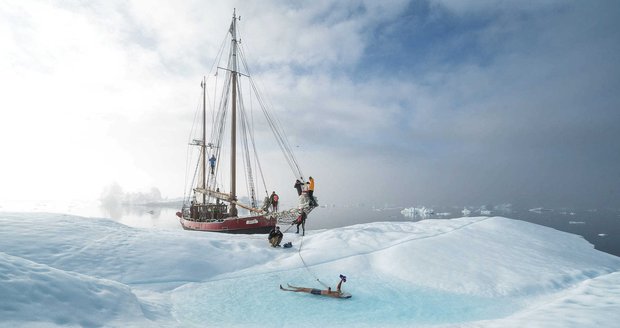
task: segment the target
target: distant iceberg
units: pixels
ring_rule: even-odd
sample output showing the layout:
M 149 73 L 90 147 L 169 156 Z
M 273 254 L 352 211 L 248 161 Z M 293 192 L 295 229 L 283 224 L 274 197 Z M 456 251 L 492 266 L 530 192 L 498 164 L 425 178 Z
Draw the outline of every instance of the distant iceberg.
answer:
M 540 207 L 536 208 L 529 209 L 530 212 L 538 213 L 547 212 L 554 211 L 551 209 L 547 209 Z
M 471 214 L 471 210 L 470 210 L 465 207 L 461 212 L 464 216 L 469 216 Z
M 491 213 L 491 211 L 487 209 L 485 205 L 481 206 L 478 210 L 478 212 L 482 215 L 490 215 Z
M 576 214 L 577 213 L 570 211 L 572 212 L 565 211 L 560 212 L 561 215 L 566 215 L 575 216 Z
M 499 212 L 504 214 L 508 214 L 512 212 L 512 204 L 508 203 L 503 203 L 505 204 L 500 204 L 493 207 L 494 211 Z
M 422 206 L 423 207 L 411 207 L 401 210 L 401 214 L 407 217 L 413 218 L 418 217 L 425 218 L 430 216 L 434 214 L 434 210 L 433 209 Z

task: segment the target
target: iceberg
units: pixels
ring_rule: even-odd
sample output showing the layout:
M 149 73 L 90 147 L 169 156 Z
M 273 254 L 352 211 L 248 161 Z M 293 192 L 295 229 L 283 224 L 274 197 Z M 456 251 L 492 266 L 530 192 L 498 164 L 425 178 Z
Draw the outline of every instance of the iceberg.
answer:
M 464 216 L 469 216 L 471 214 L 471 210 L 470 210 L 465 207 L 464 208 L 461 212 Z
M 433 209 L 422 206 L 423 207 L 411 207 L 401 210 L 401 214 L 406 217 L 413 218 L 419 217 L 424 218 L 428 217 L 434 214 L 435 213 Z
M 551 209 L 547 209 L 542 207 L 539 207 L 535 208 L 529 209 L 530 212 L 532 212 L 540 214 L 540 213 L 554 211 Z
M 620 258 L 596 250 L 582 237 L 526 222 L 500 217 L 468 217 L 446 220 L 427 220 L 416 222 L 378 222 L 331 229 L 307 231 L 305 237 L 286 232 L 283 242 L 291 241 L 294 247 L 286 249 L 268 247 L 266 235 L 230 235 L 207 232 L 134 228 L 108 220 L 56 214 L 24 213 L 0 213 L 0 326 L 203 327 L 262 327 L 266 326 L 385 327 L 435 326 L 448 327 L 611 327 L 620 322 Z M 342 289 L 354 295 L 350 300 L 328 299 L 310 294 L 281 292 L 277 286 L 288 283 L 314 288 L 335 287 L 340 273 L 348 277 Z

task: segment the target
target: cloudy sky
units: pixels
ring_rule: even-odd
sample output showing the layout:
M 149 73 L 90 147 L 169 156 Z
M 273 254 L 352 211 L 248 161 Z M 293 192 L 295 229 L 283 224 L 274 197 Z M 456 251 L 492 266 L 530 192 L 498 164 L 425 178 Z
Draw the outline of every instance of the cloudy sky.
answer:
M 414 1 L 155 1 L 8 1 L 0 1 L 0 184 L 0 199 L 97 199 L 104 187 L 116 182 L 126 191 L 144 191 L 156 186 L 166 197 L 179 197 L 184 193 L 186 144 L 196 106 L 200 104 L 200 80 L 209 70 L 229 25 L 234 7 L 242 18 L 239 26 L 252 71 L 261 82 L 296 151 L 304 173 L 317 179 L 317 193 L 325 203 L 388 203 L 406 205 L 455 205 L 513 203 L 534 206 L 619 206 L 620 194 L 620 1 L 464 1 L 442 0 Z M 291 194 L 293 177 L 284 163 L 267 164 L 282 172 L 272 189 Z

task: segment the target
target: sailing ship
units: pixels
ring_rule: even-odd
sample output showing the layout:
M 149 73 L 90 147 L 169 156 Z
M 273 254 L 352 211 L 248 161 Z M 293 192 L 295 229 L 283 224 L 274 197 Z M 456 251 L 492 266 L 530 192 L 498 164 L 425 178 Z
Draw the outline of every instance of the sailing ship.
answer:
M 316 197 L 312 201 L 306 193 L 299 195 L 297 207 L 284 210 L 275 209 L 271 211 L 269 194 L 258 156 L 254 131 L 256 125 L 252 111 L 255 102 L 263 113 L 265 124 L 260 126 L 270 128 L 284 157 L 293 174 L 292 180 L 297 179 L 304 181 L 303 175 L 282 128 L 271 112 L 249 72 L 244 50 L 238 35 L 237 24 L 240 19 L 233 11 L 232 22 L 227 32 L 230 36 L 230 42 L 224 42 L 215 61 L 212 74 L 215 93 L 221 96 L 213 104 L 211 128 L 207 136 L 207 77 L 201 81 L 202 95 L 202 110 L 199 116 L 201 128 L 194 131 L 199 136 L 190 136 L 190 146 L 198 150 L 195 169 L 187 175 L 186 180 L 190 190 L 184 197 L 183 207 L 177 214 L 184 229 L 191 230 L 232 233 L 267 233 L 280 223 L 291 223 L 304 212 L 308 214 L 317 206 Z M 237 166 L 238 152 L 242 154 L 244 176 L 246 180 L 247 196 L 242 198 L 246 202 L 240 201 L 237 188 Z M 265 196 L 261 205 L 257 196 L 259 187 L 258 178 L 260 175 Z M 222 159 L 229 156 L 229 165 L 224 165 Z M 241 84 L 242 77 L 248 84 L 246 89 Z M 225 46 L 228 46 L 228 56 L 224 58 Z M 243 97 L 246 90 L 251 92 L 250 97 Z M 223 83 L 217 81 L 223 74 Z M 230 150 L 226 149 L 225 144 L 230 144 Z M 226 61 L 225 67 L 218 64 Z M 229 183 L 225 185 L 225 179 L 229 179 Z

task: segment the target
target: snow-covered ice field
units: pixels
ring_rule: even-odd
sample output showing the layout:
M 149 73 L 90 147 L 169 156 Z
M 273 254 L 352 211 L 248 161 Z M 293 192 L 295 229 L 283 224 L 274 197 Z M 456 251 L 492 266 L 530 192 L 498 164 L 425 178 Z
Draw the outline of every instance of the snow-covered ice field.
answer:
M 499 217 L 471 217 L 448 220 L 428 220 L 417 222 L 377 222 L 334 229 L 307 231 L 303 241 L 299 235 L 286 233 L 284 241 L 293 241 L 292 249 L 269 248 L 265 235 L 238 235 L 128 227 L 113 221 L 57 214 L 25 213 L 0 213 L 0 326 L 14 327 L 95 326 L 118 327 L 319 327 L 409 327 L 414 326 L 505 327 L 615 327 L 620 321 L 620 258 L 596 250 L 581 237 L 530 223 Z M 322 283 L 335 287 L 340 273 L 349 276 L 342 289 L 353 294 L 353 298 L 344 300 L 280 291 L 278 285 L 287 283 L 323 289 Z

